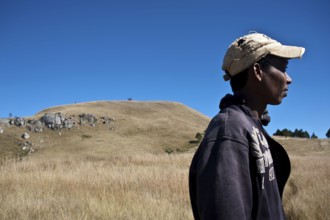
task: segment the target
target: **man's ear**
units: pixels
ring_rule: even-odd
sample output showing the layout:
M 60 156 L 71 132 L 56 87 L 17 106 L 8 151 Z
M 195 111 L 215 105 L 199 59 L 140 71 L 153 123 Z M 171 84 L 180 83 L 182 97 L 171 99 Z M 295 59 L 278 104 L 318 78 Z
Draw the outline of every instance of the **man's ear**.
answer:
M 263 76 L 263 72 L 261 68 L 260 64 L 256 63 L 252 66 L 253 75 L 256 80 L 260 82 L 261 82 Z

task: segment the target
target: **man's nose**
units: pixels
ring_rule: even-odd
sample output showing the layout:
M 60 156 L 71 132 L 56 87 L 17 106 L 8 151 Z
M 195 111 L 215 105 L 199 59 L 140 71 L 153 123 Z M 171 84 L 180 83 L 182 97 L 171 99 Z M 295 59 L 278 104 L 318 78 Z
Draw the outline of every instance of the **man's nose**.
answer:
M 287 84 L 291 84 L 292 83 L 292 79 L 291 78 L 287 72 L 285 72 L 286 80 L 287 80 Z

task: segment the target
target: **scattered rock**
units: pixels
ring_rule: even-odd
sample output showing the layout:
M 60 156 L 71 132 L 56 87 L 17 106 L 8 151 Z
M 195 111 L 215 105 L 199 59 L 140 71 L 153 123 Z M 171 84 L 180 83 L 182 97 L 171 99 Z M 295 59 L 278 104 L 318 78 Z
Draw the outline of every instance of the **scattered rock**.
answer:
M 20 145 L 23 145 L 22 150 L 27 151 L 28 151 L 28 154 L 34 153 L 35 152 L 33 148 L 32 149 L 33 143 L 32 142 L 26 141 L 26 142 L 22 144 L 21 142 Z
M 27 126 L 29 130 L 30 131 L 39 133 L 43 132 L 43 125 L 41 121 L 39 120 L 35 120 L 33 119 L 28 121 Z
M 109 122 L 115 121 L 114 118 L 106 117 L 101 117 L 102 123 L 108 125 L 111 123 Z
M 13 124 L 19 127 L 23 127 L 27 124 L 26 123 L 24 119 L 24 118 L 19 117 L 15 117 L 13 120 Z
M 81 114 L 80 116 L 79 114 L 80 120 L 80 125 L 83 125 L 87 123 L 88 124 L 92 126 L 96 126 L 97 122 L 97 118 L 94 115 L 90 114 Z
M 28 131 L 33 132 L 43 132 L 46 127 L 53 129 L 59 129 L 58 132 L 59 136 L 63 135 L 65 131 L 60 129 L 64 128 L 71 129 L 76 125 L 76 121 L 79 120 L 79 125 L 85 125 L 96 126 L 98 122 L 98 118 L 92 114 L 88 114 L 84 113 L 79 115 L 79 119 L 76 119 L 76 116 L 74 115 L 67 117 L 60 112 L 56 113 L 47 113 L 39 119 L 25 119 L 21 117 L 10 118 L 6 119 L 0 119 L 0 134 L 4 133 L 3 125 L 9 127 L 12 125 L 19 127 L 26 127 Z M 28 155 L 36 151 L 32 147 L 32 142 L 26 141 L 24 142 L 18 142 L 19 146 L 25 151 L 28 151 Z M 104 116 L 106 117 L 100 117 L 101 123 L 105 125 L 111 130 L 115 128 L 112 122 L 116 120 L 110 117 Z M 26 140 L 30 138 L 30 134 L 26 132 L 20 136 Z M 38 142 L 43 143 L 46 141 L 43 139 Z M 82 127 L 77 125 L 76 129 L 80 129 Z M 84 138 L 92 136 L 85 135 Z
M 27 133 L 24 133 L 22 136 L 23 139 L 29 139 L 30 137 L 31 136 Z
M 66 128 L 70 129 L 74 126 L 75 122 L 70 118 L 65 118 L 63 122 L 63 126 Z

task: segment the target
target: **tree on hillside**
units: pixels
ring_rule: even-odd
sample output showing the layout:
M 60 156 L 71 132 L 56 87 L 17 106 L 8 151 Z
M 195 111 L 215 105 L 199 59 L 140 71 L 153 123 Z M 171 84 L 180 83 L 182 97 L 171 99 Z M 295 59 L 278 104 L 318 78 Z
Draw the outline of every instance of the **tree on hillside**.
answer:
M 330 138 L 330 129 L 329 129 L 326 134 L 326 137 L 329 138 Z
M 282 131 L 282 135 L 288 137 L 292 137 L 293 135 L 292 131 L 291 131 L 287 129 L 283 129 Z
M 277 129 L 275 133 L 272 135 L 277 136 L 283 136 L 283 134 L 281 130 Z
M 315 135 L 314 131 L 311 136 L 311 139 L 317 139 L 319 138 Z
M 303 131 L 302 129 L 297 130 L 299 129 L 295 129 L 295 130 L 293 134 L 294 137 L 305 138 L 310 138 L 310 136 L 308 132 L 307 131 Z
M 283 129 L 282 131 L 278 129 L 277 129 L 275 133 L 272 135 L 279 136 L 292 137 L 293 135 L 292 131 L 291 131 L 287 129 Z

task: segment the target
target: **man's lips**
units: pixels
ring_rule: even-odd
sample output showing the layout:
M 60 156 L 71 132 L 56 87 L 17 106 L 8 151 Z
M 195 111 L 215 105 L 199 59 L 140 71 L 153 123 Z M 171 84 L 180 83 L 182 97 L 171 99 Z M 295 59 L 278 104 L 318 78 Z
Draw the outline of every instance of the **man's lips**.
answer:
M 283 91 L 283 95 L 286 96 L 287 96 L 288 92 L 288 89 L 284 89 Z

